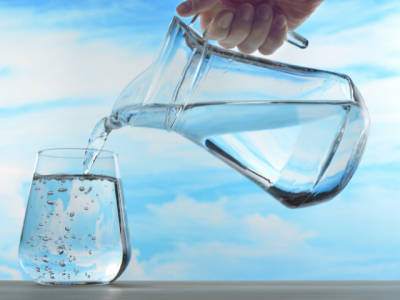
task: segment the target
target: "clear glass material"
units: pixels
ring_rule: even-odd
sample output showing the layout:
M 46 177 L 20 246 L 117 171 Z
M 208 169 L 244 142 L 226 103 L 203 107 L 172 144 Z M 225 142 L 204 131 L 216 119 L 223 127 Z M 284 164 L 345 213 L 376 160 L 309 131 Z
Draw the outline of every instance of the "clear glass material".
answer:
M 49 285 L 56 284 L 107 284 L 117 279 L 127 267 L 131 256 L 131 247 L 121 179 L 119 171 L 117 154 L 107 151 L 100 151 L 90 175 L 82 173 L 82 163 L 86 149 L 55 149 L 40 151 L 38 154 L 27 206 L 19 250 L 19 256 L 23 268 L 37 283 Z
M 286 206 L 293 208 L 316 204 L 332 198 L 345 187 L 353 175 L 363 154 L 370 127 L 369 115 L 361 95 L 350 78 L 346 75 L 285 64 L 220 48 L 209 44 L 198 32 L 175 16 L 152 65 L 128 85 L 117 100 L 110 117 L 102 120 L 95 129 L 104 137 L 113 130 L 127 125 L 157 128 L 175 132 L 191 140 L 228 164 L 247 177 Z

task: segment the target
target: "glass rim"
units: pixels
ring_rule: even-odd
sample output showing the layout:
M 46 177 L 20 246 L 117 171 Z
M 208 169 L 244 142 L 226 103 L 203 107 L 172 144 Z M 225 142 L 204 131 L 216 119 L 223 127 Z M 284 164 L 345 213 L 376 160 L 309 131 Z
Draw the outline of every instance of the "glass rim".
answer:
M 74 153 L 82 153 L 83 151 L 83 154 L 90 149 L 84 148 L 54 148 L 50 149 L 46 149 L 38 151 L 38 156 L 41 156 L 64 159 L 83 159 L 82 155 L 78 156 L 74 156 L 56 155 L 57 152 L 62 152 L 62 151 Z M 108 159 L 118 157 L 117 153 L 113 152 L 114 151 L 102 150 L 96 150 L 101 153 L 100 154 L 96 159 Z M 101 154 L 105 154 L 102 157 Z M 52 155 L 50 154 L 55 153 Z

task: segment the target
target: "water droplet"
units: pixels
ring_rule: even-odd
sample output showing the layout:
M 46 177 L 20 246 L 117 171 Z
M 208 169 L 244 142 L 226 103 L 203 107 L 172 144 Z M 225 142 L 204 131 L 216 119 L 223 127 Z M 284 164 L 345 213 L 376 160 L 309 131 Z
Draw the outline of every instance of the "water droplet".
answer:
M 42 228 L 38 227 L 35 229 L 39 230 Z
M 44 241 L 48 241 L 48 237 L 46 236 L 44 236 L 42 240 Z
M 70 230 L 70 228 L 69 227 L 65 227 L 65 230 L 69 232 Z
M 76 239 L 76 236 L 74 235 L 71 236 L 73 237 L 71 238 Z
M 79 177 L 80 182 L 81 181 L 84 181 L 84 177 Z
M 90 279 L 90 277 L 92 276 L 88 275 L 88 279 Z
M 91 237 L 92 237 L 92 234 L 89 233 L 88 236 Z
M 73 257 L 73 261 L 76 261 L 76 257 L 74 255 Z
M 62 237 L 61 236 L 57 239 L 62 240 Z
M 62 272 L 62 275 L 66 275 L 67 273 L 64 269 Z
M 84 191 L 85 189 L 86 188 L 82 186 L 78 189 L 81 191 Z
M 84 207 L 85 210 L 89 210 L 88 209 L 87 205 L 86 207 Z
M 85 272 L 85 276 L 87 276 L 87 272 Z
M 45 217 L 50 218 L 50 216 L 48 215 Z
M 94 203 L 94 200 L 91 200 L 92 203 Z
M 43 243 L 42 245 L 45 249 L 47 247 L 47 243 Z
M 97 193 L 96 196 L 99 196 Z
M 43 181 L 43 184 L 46 184 L 46 181 Z
M 29 244 L 29 243 L 32 241 L 28 240 L 25 242 Z
M 85 244 L 85 248 L 88 248 L 87 244 L 86 246 Z
M 67 188 L 62 188 L 58 189 L 58 192 L 64 192 L 68 190 Z
M 45 270 L 48 271 L 49 269 L 48 265 L 47 267 L 46 265 Z
M 58 249 L 58 252 L 61 256 L 64 252 L 64 250 L 62 249 Z
M 72 256 L 70 254 L 69 258 L 69 262 L 72 262 Z
M 73 197 L 75 198 L 79 197 L 77 196 Z
M 50 195 L 54 195 L 54 192 L 52 191 L 50 191 L 46 194 Z
M 55 279 L 56 277 L 54 273 L 51 273 L 50 276 L 51 279 Z
M 90 256 L 92 253 L 92 251 L 90 249 L 89 252 Z
M 42 257 L 42 261 L 46 263 L 49 262 L 49 259 L 47 255 L 45 255 Z
M 224 70 L 223 73 L 226 73 L 227 71 L 228 70 Z
M 41 223 L 39 223 L 39 226 L 43 226 L 43 224 Z
M 54 240 L 56 241 L 53 243 L 58 244 L 58 240 Z
M 37 260 L 37 256 L 35 255 L 34 259 Z
M 50 215 L 54 215 L 54 212 L 52 211 L 49 212 Z
M 69 275 L 68 273 L 67 278 L 70 279 L 70 274 Z
M 70 217 L 74 217 L 75 213 L 74 215 L 74 212 L 71 212 L 70 215 Z
M 59 264 L 61 267 L 65 267 L 66 265 L 65 260 L 64 262 L 63 260 L 59 262 Z
M 36 246 L 32 243 L 29 245 L 32 247 Z
M 92 240 L 96 240 L 96 237 L 92 237 Z
M 68 235 L 66 233 L 64 236 L 65 239 L 68 239 Z
M 54 205 L 55 204 L 55 200 L 49 200 L 46 202 L 50 205 Z
M 36 271 L 39 272 L 42 270 L 38 267 L 36 267 Z

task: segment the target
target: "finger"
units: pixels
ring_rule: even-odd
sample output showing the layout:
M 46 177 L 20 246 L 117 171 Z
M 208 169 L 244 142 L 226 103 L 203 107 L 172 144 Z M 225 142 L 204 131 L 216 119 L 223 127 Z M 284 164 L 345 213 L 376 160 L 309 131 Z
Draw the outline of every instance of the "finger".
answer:
M 233 12 L 226 10 L 224 10 L 217 14 L 214 19 L 213 19 L 207 32 L 205 38 L 211 40 L 220 40 L 225 39 L 228 35 L 230 30 L 230 26 L 232 22 L 234 16 Z
M 179 16 L 186 17 L 193 15 L 197 13 L 206 11 L 211 9 L 218 4 L 220 0 L 187 0 L 179 5 L 176 9 L 176 10 Z
M 228 35 L 225 39 L 219 41 L 220 45 L 225 48 L 233 48 L 242 42 L 246 39 L 250 32 L 254 13 L 254 9 L 252 5 L 246 3 L 239 6 L 235 13 L 235 15 L 231 25 L 230 31 Z
M 239 51 L 249 54 L 255 52 L 266 40 L 269 33 L 273 18 L 273 13 L 271 8 L 268 4 L 264 4 L 259 6 L 256 10 L 252 26 L 251 31 L 248 37 L 241 43 L 238 46 Z
M 283 15 L 279 15 L 274 18 L 272 27 L 265 42 L 258 48 L 259 52 L 264 55 L 269 55 L 273 54 L 276 50 L 282 46 L 285 40 L 287 32 L 287 23 L 286 19 Z

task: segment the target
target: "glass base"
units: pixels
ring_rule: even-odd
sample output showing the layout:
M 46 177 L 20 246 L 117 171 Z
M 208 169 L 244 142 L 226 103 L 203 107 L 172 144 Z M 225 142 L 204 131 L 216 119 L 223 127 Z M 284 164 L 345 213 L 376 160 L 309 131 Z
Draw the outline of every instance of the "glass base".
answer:
M 102 281 L 87 281 L 89 282 L 81 281 L 42 281 L 38 279 L 34 281 L 37 282 L 35 283 L 42 285 L 62 286 L 69 285 L 107 285 L 112 283 L 112 281 L 100 282 Z

